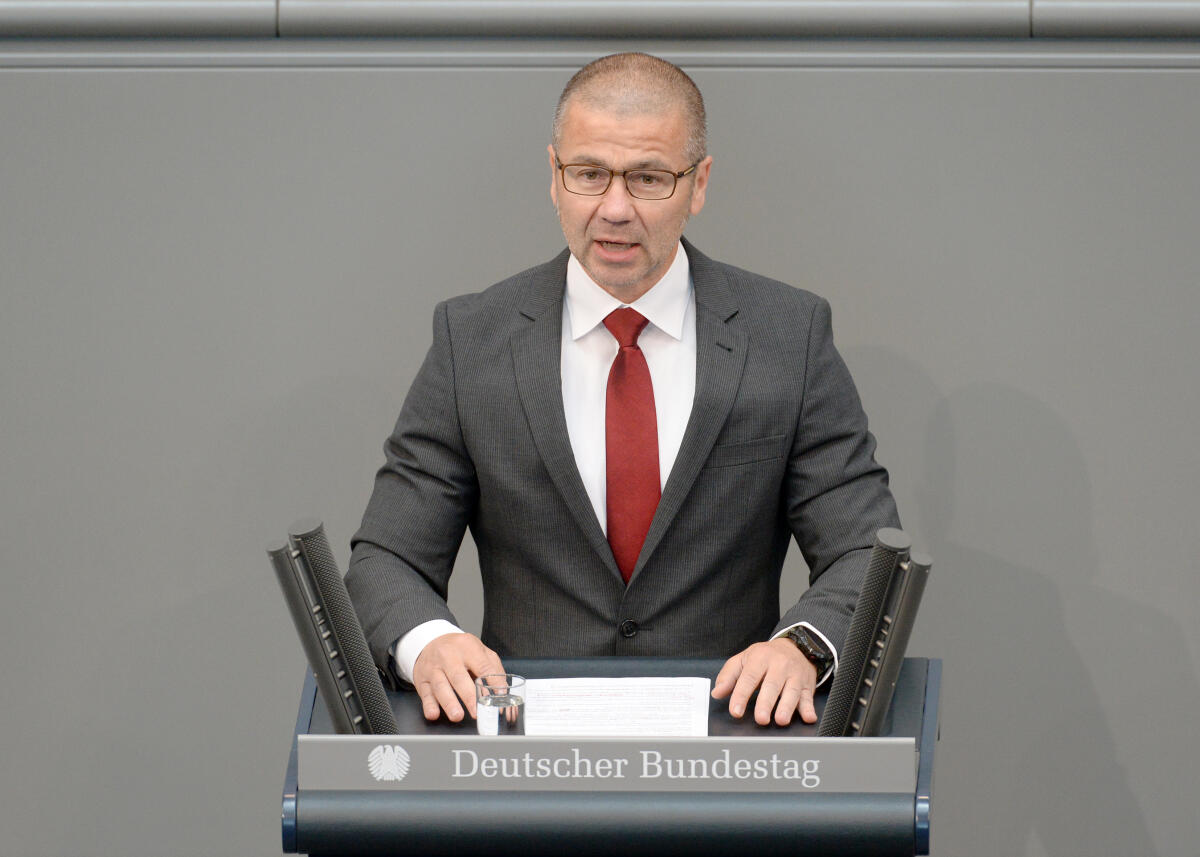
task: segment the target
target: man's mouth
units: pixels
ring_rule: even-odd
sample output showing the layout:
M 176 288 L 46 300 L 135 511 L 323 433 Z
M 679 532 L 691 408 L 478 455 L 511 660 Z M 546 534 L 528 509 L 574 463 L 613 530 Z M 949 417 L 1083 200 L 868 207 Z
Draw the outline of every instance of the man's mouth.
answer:
M 598 242 L 604 249 L 612 251 L 624 251 L 636 246 L 636 243 L 624 243 L 600 240 Z

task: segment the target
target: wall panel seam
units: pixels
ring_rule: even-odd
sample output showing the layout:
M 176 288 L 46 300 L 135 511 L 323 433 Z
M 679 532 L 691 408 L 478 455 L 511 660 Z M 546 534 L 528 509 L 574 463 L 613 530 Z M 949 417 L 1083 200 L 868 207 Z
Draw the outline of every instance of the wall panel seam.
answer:
M 368 44 L 354 41 L 306 41 L 302 47 L 275 39 L 230 41 L 118 40 L 27 40 L 0 43 L 0 68 L 12 70 L 93 69 L 374 69 L 429 68 L 574 69 L 591 58 L 626 47 L 619 42 L 511 40 L 494 41 L 376 40 Z M 768 47 L 759 42 L 733 41 L 716 44 L 702 41 L 637 44 L 689 69 L 947 69 L 1102 69 L 1193 70 L 1200 67 L 1200 44 L 1194 41 L 1088 42 L 1068 41 L 954 41 L 867 43 L 858 41 L 776 40 Z

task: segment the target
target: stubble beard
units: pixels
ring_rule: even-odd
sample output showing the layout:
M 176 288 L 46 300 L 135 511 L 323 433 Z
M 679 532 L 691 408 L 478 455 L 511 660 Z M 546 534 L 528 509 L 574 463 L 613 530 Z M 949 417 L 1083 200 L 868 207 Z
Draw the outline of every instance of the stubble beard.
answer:
M 652 269 L 641 272 L 631 270 L 627 276 L 617 277 L 609 275 L 589 265 L 586 250 L 591 249 L 592 241 L 586 234 L 586 227 L 579 237 L 579 247 L 574 245 L 557 203 L 555 209 L 565 238 L 572 253 L 595 283 L 624 303 L 631 303 L 647 291 L 660 280 L 674 259 L 662 263 L 661 271 Z M 685 210 L 678 225 L 678 234 L 682 235 L 690 216 Z M 652 286 L 642 288 L 645 281 L 656 274 Z M 644 249 L 647 245 L 643 242 L 639 242 Z

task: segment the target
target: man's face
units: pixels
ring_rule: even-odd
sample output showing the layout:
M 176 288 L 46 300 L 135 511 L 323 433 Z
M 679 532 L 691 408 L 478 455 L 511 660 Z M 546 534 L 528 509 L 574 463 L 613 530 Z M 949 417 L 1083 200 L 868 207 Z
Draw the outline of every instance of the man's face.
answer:
M 706 157 L 692 174 L 679 179 L 673 196 L 664 200 L 644 200 L 631 197 L 622 178 L 614 177 L 605 195 L 583 196 L 564 190 L 555 162 L 556 151 L 552 145 L 548 150 L 552 176 L 551 194 L 569 247 L 592 279 L 621 301 L 630 304 L 660 280 L 673 261 L 679 239 L 689 216 L 699 213 L 703 207 L 712 158 Z M 635 168 L 658 169 L 679 172 L 691 166 L 684 154 L 688 127 L 682 108 L 658 115 L 622 115 L 577 103 L 569 103 L 562 125 L 557 157 L 563 164 L 591 164 L 618 171 Z

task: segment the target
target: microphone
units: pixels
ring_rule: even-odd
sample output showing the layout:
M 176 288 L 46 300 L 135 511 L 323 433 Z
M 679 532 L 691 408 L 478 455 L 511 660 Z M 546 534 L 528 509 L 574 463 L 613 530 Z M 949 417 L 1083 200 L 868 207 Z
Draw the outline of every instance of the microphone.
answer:
M 878 530 L 868 564 L 866 577 L 855 608 L 835 678 L 819 726 L 818 734 L 823 737 L 876 736 L 882 730 L 891 702 L 904 654 L 932 563 L 927 554 L 910 554 L 911 541 L 902 531 L 891 528 Z
M 289 530 L 289 540 L 271 543 L 267 551 L 320 692 L 337 732 L 345 734 L 396 734 L 398 730 L 394 715 L 370 654 L 362 629 L 331 550 L 321 522 L 313 518 L 296 522 Z

